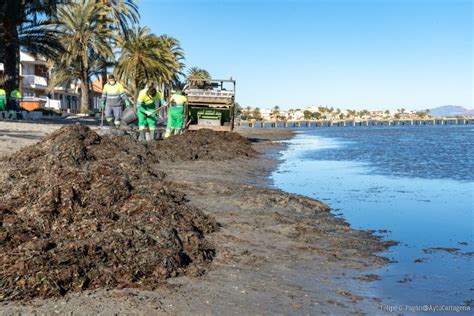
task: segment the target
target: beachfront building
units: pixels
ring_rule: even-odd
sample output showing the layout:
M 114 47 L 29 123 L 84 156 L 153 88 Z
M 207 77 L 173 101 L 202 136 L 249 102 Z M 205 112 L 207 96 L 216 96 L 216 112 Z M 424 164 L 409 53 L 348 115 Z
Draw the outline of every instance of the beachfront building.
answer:
M 261 116 L 263 120 L 270 120 L 273 116 L 272 112 L 274 111 L 270 109 L 263 109 L 259 112 L 261 112 Z
M 80 91 L 78 84 L 72 84 L 56 87 L 48 94 L 47 89 L 49 82 L 49 71 L 46 60 L 41 57 L 36 57 L 30 54 L 24 52 L 20 52 L 20 76 L 21 84 L 19 88 L 23 96 L 22 103 L 25 108 L 30 109 L 41 107 L 49 108 L 61 111 L 75 113 L 79 111 L 80 105 Z M 102 91 L 102 87 L 99 80 L 92 83 L 90 103 L 93 105 L 91 110 L 98 110 Z M 0 76 L 2 78 L 4 66 L 0 62 Z
M 320 106 L 311 105 L 311 106 L 306 107 L 305 111 L 306 110 L 312 112 L 312 113 L 320 111 L 319 110 L 319 108 Z
M 298 110 L 300 111 L 296 111 L 292 113 L 292 119 L 297 120 L 303 120 L 304 118 L 304 111 Z

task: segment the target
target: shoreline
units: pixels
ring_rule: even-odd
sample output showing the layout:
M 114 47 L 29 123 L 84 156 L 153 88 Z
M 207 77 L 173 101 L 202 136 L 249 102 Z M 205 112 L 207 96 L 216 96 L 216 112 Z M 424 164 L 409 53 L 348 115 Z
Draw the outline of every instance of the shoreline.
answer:
M 168 285 L 155 291 L 146 291 L 133 289 L 115 290 L 103 289 L 69 294 L 62 298 L 44 300 L 36 299 L 28 304 L 15 302 L 0 305 L 1 313 L 26 312 L 49 312 L 87 314 L 100 312 L 105 314 L 122 313 L 222 314 L 253 313 L 348 313 L 379 312 L 379 299 L 360 296 L 348 285 L 365 270 L 382 266 L 388 261 L 373 254 L 390 246 L 367 232 L 351 229 L 343 220 L 335 218 L 329 211 L 328 205 L 306 197 L 287 193 L 272 187 L 269 176 L 279 163 L 277 155 L 286 145 L 274 142 L 291 138 L 294 132 L 287 130 L 239 130 L 240 133 L 251 140 L 259 154 L 258 158 L 221 161 L 161 162 L 157 168 L 167 173 L 167 179 L 175 189 L 184 193 L 190 204 L 214 216 L 221 225 L 220 231 L 207 235 L 217 248 L 217 255 L 208 272 L 200 277 L 181 277 L 168 280 Z M 21 135 L 24 141 L 12 143 L 10 151 L 35 142 L 37 138 L 23 138 L 29 134 L 38 136 L 47 130 L 35 131 L 30 128 L 29 132 Z M 1 122 L 0 131 L 10 129 Z M 49 124 L 48 132 L 53 130 Z

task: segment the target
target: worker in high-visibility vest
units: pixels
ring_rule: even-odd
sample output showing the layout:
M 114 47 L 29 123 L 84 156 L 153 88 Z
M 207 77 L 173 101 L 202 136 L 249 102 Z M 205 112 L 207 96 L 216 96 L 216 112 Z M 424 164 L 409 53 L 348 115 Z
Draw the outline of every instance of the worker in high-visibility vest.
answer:
M 157 114 L 155 110 L 161 105 L 165 102 L 161 94 L 153 85 L 140 91 L 137 101 L 137 113 L 139 129 L 139 141 L 146 140 L 146 129 L 148 128 L 150 136 L 148 140 L 154 140 L 156 137 L 156 120 Z
M 19 90 L 15 89 L 10 94 L 10 99 L 11 109 L 15 111 L 19 111 L 20 110 L 20 106 L 19 102 L 21 101 L 22 96 Z
M 5 111 L 6 109 L 7 100 L 6 95 L 6 91 L 2 88 L 0 86 L 0 111 Z
M 126 107 L 130 107 L 130 103 L 125 91 L 123 85 L 117 82 L 114 75 L 110 74 L 106 83 L 103 88 L 101 106 L 103 111 L 105 108 L 105 116 L 106 120 L 111 127 L 119 128 L 120 124 L 121 118 L 122 117 L 123 103 Z
M 184 111 L 186 107 L 187 101 L 188 103 L 187 97 L 183 95 L 182 89 L 176 89 L 176 90 L 171 97 L 168 111 L 167 130 L 166 128 L 165 138 L 172 136 L 170 135 L 175 135 L 180 133 L 183 127 L 184 121 Z

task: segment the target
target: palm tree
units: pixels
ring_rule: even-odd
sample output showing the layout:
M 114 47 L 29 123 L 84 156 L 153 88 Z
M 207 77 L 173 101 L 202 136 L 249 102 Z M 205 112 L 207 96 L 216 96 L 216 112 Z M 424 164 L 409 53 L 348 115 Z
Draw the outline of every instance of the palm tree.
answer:
M 260 119 L 261 115 L 260 109 L 261 108 L 258 107 L 254 108 L 253 113 L 252 112 L 254 119 L 258 119 L 256 120 Z
M 135 100 L 137 100 L 139 91 L 147 84 L 151 82 L 162 84 L 168 84 L 172 82 L 177 82 L 177 75 L 181 69 L 181 64 L 176 58 L 176 54 L 169 50 L 169 47 L 146 27 L 136 27 L 130 31 L 128 36 L 119 40 L 117 43 L 121 53 L 116 65 L 115 72 L 120 79 L 124 81 L 133 95 Z
M 399 108 L 401 109 L 397 109 L 398 112 L 402 114 L 404 114 L 406 110 L 403 108 Z
M 427 115 L 428 114 L 424 111 L 417 111 L 416 114 L 417 117 L 422 118 L 426 117 Z
M 275 105 L 272 111 L 272 113 L 275 117 L 275 120 L 279 119 L 278 118 L 278 116 L 280 112 L 280 108 L 277 104 L 276 107 Z
M 322 114 L 319 112 L 313 112 L 311 116 L 317 120 L 319 120 L 321 118 Z
M 206 81 L 211 79 L 210 73 L 206 70 L 196 67 L 191 67 L 188 71 L 187 77 L 187 81 L 190 86 L 193 87 L 201 87 L 206 85 Z
M 104 14 L 102 18 L 102 23 L 98 26 L 109 29 L 113 35 L 108 41 L 109 45 L 112 50 L 115 48 L 116 40 L 119 38 L 127 37 L 131 29 L 132 25 L 139 23 L 139 17 L 138 7 L 134 0 L 95 0 L 96 3 L 104 7 Z M 114 66 L 115 62 L 114 58 L 108 59 L 102 57 L 100 61 L 102 69 L 101 74 L 102 82 L 106 82 L 107 68 Z
M 140 14 L 139 16 L 138 7 L 134 0 L 96 0 L 96 2 L 101 4 L 106 7 L 106 16 L 103 20 L 105 26 L 114 30 L 119 30 L 123 36 L 127 36 L 130 29 L 131 31 L 130 24 L 135 24 L 139 22 Z
M 183 70 L 185 67 L 184 61 L 185 59 L 185 55 L 181 45 L 180 41 L 173 37 L 164 34 L 157 37 L 161 43 L 173 56 L 176 62 L 176 68 L 173 75 L 171 82 L 165 82 L 164 85 L 164 91 L 167 91 L 168 95 L 171 95 L 172 83 L 180 80 L 180 77 L 184 76 Z
M 36 53 L 40 50 L 45 55 L 51 53 L 60 47 L 54 37 L 50 32 L 54 32 L 47 18 L 54 16 L 59 0 L 3 0 L 0 5 L 0 62 L 4 63 L 5 82 L 6 90 L 10 91 L 19 87 L 19 80 L 20 47 L 26 51 Z
M 158 37 L 158 39 L 162 44 L 165 47 L 172 53 L 175 59 L 178 63 L 180 65 L 176 68 L 180 68 L 178 73 L 176 73 L 176 78 L 178 78 L 178 75 L 183 75 L 182 70 L 183 70 L 185 66 L 184 62 L 185 58 L 185 55 L 183 49 L 182 49 L 180 41 L 173 37 L 163 34 Z
M 235 102 L 235 106 L 234 110 L 236 115 L 238 115 L 242 114 L 242 109 L 241 105 L 237 102 Z
M 64 34 L 60 40 L 64 48 L 65 52 L 53 61 L 51 72 L 50 89 L 55 86 L 74 81 L 79 81 L 81 92 L 81 112 L 88 112 L 90 108 L 89 100 L 90 84 L 91 77 L 98 74 L 101 68 L 100 60 L 103 58 L 111 58 L 113 54 L 111 49 L 107 42 L 112 34 L 110 30 L 102 27 L 104 12 L 104 7 L 98 4 L 93 0 L 80 0 L 76 2 L 58 7 L 58 28 L 60 32 Z

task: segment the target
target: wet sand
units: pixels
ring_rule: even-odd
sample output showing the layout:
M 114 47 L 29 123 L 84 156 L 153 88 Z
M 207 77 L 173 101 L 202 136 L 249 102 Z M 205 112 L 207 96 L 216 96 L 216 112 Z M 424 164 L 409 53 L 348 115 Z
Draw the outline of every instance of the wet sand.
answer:
M 26 303 L 13 302 L 1 303 L 0 310 L 3 314 L 17 313 L 62 314 L 157 314 L 161 313 L 184 314 L 354 314 L 379 312 L 379 299 L 364 297 L 357 293 L 358 282 L 352 278 L 366 274 L 365 270 L 386 264 L 386 260 L 373 254 L 389 245 L 366 232 L 352 229 L 342 220 L 334 217 L 329 211 L 328 206 L 318 201 L 272 189 L 268 177 L 278 163 L 278 153 L 284 146 L 273 141 L 292 138 L 292 131 L 275 129 L 267 130 L 248 129 L 237 131 L 252 140 L 254 148 L 260 153 L 259 158 L 222 161 L 162 162 L 157 166 L 164 171 L 174 188 L 186 194 L 190 204 L 215 217 L 222 227 L 208 236 L 217 248 L 217 255 L 207 273 L 199 277 L 181 277 L 168 279 L 167 285 L 155 291 L 146 291 L 133 289 L 113 290 L 100 290 L 72 293 L 58 299 L 37 299 Z M 44 135 L 60 128 L 60 124 L 36 124 L 0 122 L 0 155 L 9 154 L 24 146 L 34 143 Z

